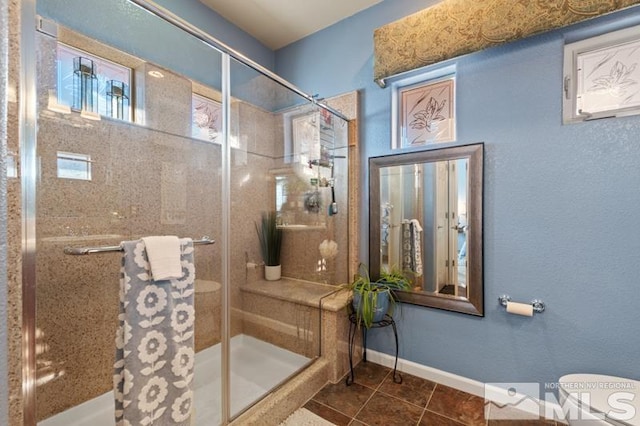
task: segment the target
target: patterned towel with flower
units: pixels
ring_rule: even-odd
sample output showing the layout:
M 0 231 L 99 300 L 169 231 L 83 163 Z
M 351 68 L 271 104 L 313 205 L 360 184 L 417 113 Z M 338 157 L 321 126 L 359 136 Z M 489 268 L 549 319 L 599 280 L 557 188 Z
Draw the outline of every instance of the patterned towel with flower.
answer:
M 422 276 L 423 270 L 421 247 L 422 235 L 423 229 L 417 219 L 408 220 L 404 219 L 402 222 L 402 269 L 405 271 L 410 271 L 417 276 Z
M 120 284 L 120 309 L 116 339 L 116 355 L 114 368 L 115 417 L 117 426 L 154 425 L 187 425 L 191 423 L 193 399 L 194 335 L 194 293 L 195 271 L 193 256 L 193 244 L 191 239 L 180 239 L 182 274 L 181 278 L 157 281 L 151 279 L 150 268 L 143 240 L 121 243 L 124 250 Z

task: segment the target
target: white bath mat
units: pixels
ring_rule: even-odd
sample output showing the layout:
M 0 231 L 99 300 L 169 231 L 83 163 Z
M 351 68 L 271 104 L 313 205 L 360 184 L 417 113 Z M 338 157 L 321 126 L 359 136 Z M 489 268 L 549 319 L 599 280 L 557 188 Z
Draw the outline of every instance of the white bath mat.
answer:
M 300 408 L 290 415 L 285 421 L 280 424 L 280 426 L 335 426 L 334 424 L 320 417 L 308 410 L 304 408 Z

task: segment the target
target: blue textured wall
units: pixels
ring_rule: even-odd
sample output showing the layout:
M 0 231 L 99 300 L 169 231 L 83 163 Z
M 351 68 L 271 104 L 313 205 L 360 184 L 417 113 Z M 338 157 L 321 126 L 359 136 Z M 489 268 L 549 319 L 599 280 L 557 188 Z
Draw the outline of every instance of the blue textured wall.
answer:
M 273 71 L 275 64 L 275 55 L 273 51 L 264 45 L 252 36 L 240 29 L 215 12 L 210 9 L 197 0 L 154 0 L 160 5 L 170 10 L 177 15 L 181 17 L 202 30 L 212 35 L 220 41 L 226 44 L 232 48 L 242 53 L 254 61 L 267 68 Z
M 484 382 L 555 382 L 563 373 L 592 372 L 639 378 L 640 341 L 640 116 L 602 120 L 564 126 L 561 122 L 562 68 L 564 37 L 571 41 L 640 22 L 640 8 L 633 9 L 447 62 L 457 64 L 457 102 L 458 144 L 485 141 L 484 240 L 485 296 L 485 318 L 481 318 L 405 304 L 398 319 L 401 344 L 400 357 Z M 387 0 L 378 5 L 276 52 L 276 69 L 279 74 L 306 90 L 330 96 L 353 90 L 361 90 L 362 188 L 368 188 L 366 165 L 369 157 L 390 154 L 391 91 L 373 84 L 373 29 L 427 6 L 424 1 Z M 532 318 L 509 315 L 497 304 L 497 297 L 505 292 L 518 302 L 539 298 L 547 302 L 547 311 Z M 389 329 L 370 332 L 372 349 L 393 353 Z M 360 241 L 364 248 L 360 260 L 368 260 L 368 210 L 363 207 Z M 362 190 L 361 206 L 368 206 L 367 192 Z

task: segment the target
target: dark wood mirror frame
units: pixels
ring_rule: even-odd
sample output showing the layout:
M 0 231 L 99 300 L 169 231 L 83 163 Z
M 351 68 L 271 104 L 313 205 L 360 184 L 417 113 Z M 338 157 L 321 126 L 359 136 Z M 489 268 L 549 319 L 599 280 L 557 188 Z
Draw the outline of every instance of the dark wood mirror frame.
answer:
M 417 292 L 401 291 L 397 292 L 398 299 L 402 302 L 484 317 L 483 258 L 483 169 L 484 143 L 477 143 L 468 145 L 440 148 L 423 151 L 403 153 L 369 158 L 369 229 L 369 265 L 372 280 L 379 278 L 380 272 L 381 211 L 380 202 L 380 168 L 467 158 L 469 158 L 468 221 L 470 228 L 467 245 L 469 294 L 467 298 L 459 298 L 427 292 Z

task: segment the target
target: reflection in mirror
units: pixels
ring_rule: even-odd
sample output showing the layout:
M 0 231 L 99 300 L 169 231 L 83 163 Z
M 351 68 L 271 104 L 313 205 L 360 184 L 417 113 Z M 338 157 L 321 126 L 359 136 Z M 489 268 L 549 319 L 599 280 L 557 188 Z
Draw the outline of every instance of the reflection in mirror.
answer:
M 400 269 L 413 279 L 414 287 L 412 292 L 404 292 L 398 296 L 406 302 L 435 307 L 478 315 L 482 314 L 482 144 L 473 145 L 380 157 L 370 159 L 370 207 L 370 267 L 373 275 L 378 275 L 381 269 Z
M 401 266 L 402 270 L 410 271 L 416 279 L 416 290 L 433 292 L 467 298 L 466 267 L 466 241 L 468 228 L 466 206 L 468 158 L 427 163 L 384 167 L 380 171 L 381 233 L 381 267 L 388 270 L 395 266 Z

